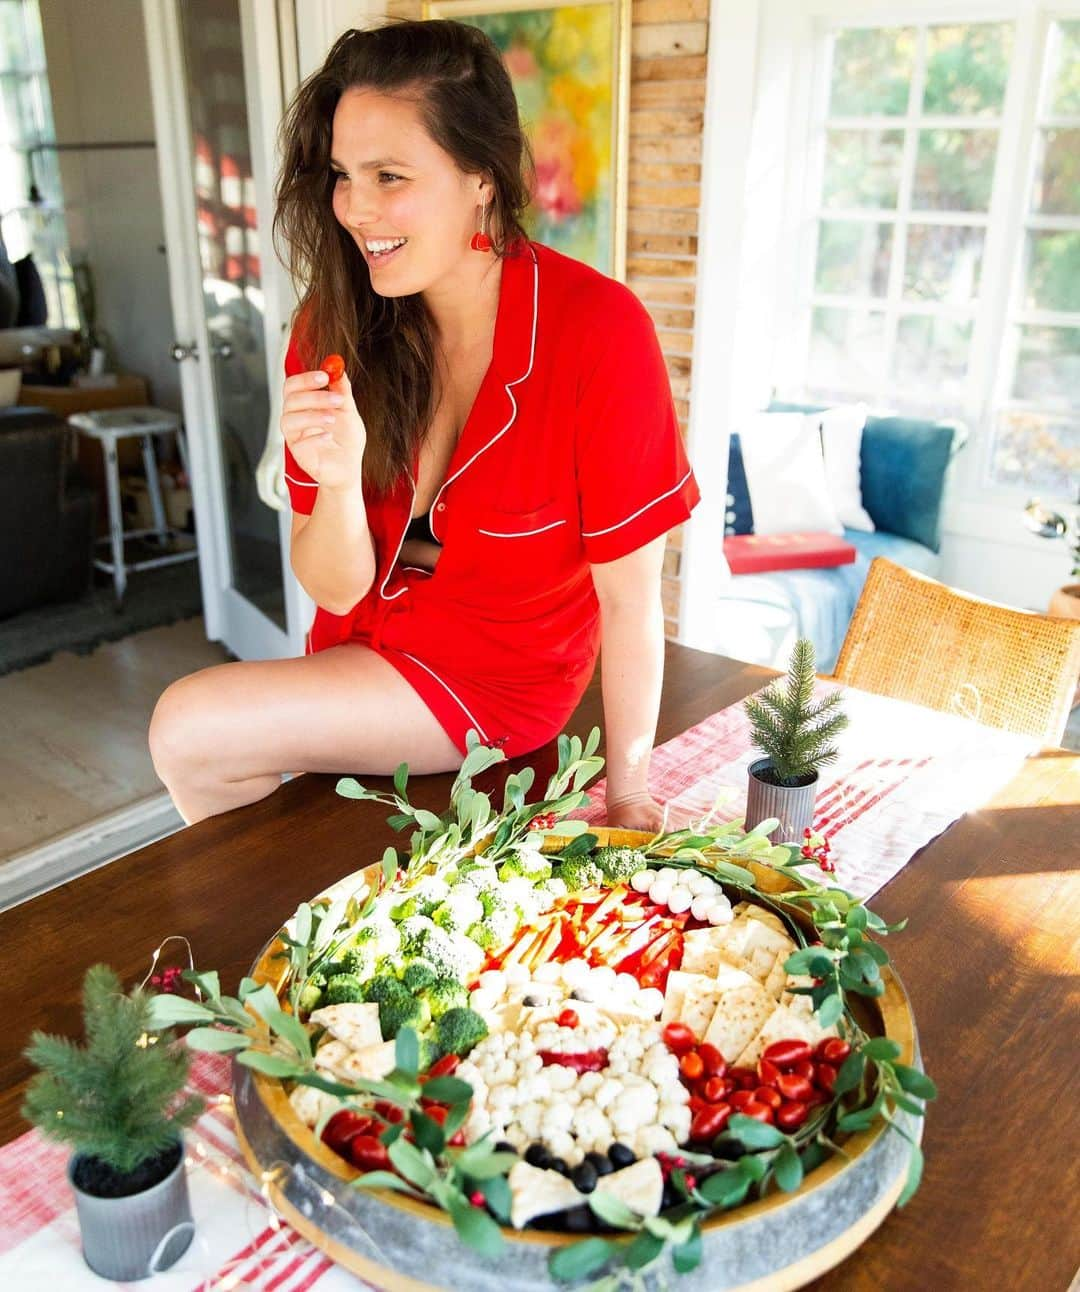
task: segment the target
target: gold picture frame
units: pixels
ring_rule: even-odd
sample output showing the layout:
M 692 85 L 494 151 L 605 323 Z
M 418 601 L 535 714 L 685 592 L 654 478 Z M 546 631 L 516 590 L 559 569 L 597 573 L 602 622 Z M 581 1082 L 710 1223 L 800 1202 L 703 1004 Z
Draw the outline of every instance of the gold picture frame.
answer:
M 514 84 L 523 123 L 536 159 L 537 185 L 525 223 L 530 236 L 623 282 L 626 274 L 631 0 L 580 0 L 568 4 L 553 0 L 427 0 L 422 6 L 423 19 L 447 18 L 473 24 L 485 31 L 502 51 Z

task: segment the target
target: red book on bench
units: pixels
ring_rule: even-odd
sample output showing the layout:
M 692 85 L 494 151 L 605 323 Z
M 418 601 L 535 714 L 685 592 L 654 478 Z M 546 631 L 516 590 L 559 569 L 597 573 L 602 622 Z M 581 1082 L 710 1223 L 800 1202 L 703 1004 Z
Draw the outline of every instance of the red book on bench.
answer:
M 831 567 L 855 562 L 856 548 L 841 536 L 820 532 L 804 532 L 785 534 L 753 534 L 728 536 L 724 540 L 724 555 L 733 574 L 771 572 L 785 569 Z

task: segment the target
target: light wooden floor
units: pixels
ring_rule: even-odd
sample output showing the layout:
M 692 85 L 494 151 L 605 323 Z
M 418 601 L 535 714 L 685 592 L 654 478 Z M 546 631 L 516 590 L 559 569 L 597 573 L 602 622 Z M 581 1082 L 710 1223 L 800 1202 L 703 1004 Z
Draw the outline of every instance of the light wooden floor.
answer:
M 228 658 L 221 644 L 207 642 L 201 616 L 99 646 L 90 656 L 61 652 L 47 663 L 0 678 L 0 858 L 19 852 L 163 790 L 152 768 L 147 745 L 147 729 L 153 707 L 162 690 L 176 678 Z

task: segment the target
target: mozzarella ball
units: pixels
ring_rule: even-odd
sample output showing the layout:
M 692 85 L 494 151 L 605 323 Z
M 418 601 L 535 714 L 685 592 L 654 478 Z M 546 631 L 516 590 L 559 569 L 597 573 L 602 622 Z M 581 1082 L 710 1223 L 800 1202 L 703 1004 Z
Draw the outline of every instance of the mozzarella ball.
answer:
M 646 988 L 639 992 L 636 998 L 636 1004 L 642 1011 L 654 1016 L 659 1015 L 663 1008 L 664 1002 L 664 995 L 658 988 Z
M 700 893 L 693 898 L 690 909 L 694 918 L 703 921 L 707 921 L 709 912 L 715 903 L 715 898 L 712 893 Z
M 639 893 L 648 893 L 655 878 L 655 872 L 647 868 L 634 874 L 631 879 L 630 883 L 633 890 Z
M 562 979 L 563 973 L 563 966 L 557 962 L 547 962 L 534 971 L 534 979 L 539 982 L 552 983 L 557 983 Z
M 670 895 L 672 885 L 669 881 L 659 877 L 649 890 L 649 899 L 659 905 L 666 905 Z
M 668 866 L 664 866 L 658 872 L 659 878 L 671 882 L 675 882 L 679 878 L 681 871 L 675 868 Z
M 679 914 L 690 909 L 693 899 L 691 892 L 686 888 L 680 885 L 672 889 L 668 899 L 668 908 L 674 914 Z
M 727 925 L 733 921 L 733 913 L 729 903 L 714 900 L 708 910 L 707 919 L 710 925 L 716 926 Z

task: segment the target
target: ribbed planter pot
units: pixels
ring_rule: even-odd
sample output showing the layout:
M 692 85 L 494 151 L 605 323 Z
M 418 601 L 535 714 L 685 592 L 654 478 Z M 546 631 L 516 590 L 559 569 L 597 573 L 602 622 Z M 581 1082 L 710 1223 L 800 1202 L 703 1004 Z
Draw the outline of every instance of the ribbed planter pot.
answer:
M 768 836 L 772 843 L 802 842 L 805 829 L 811 826 L 818 779 L 817 775 L 806 785 L 791 787 L 775 785 L 761 778 L 761 774 L 772 768 L 769 759 L 761 758 L 748 767 L 748 784 L 745 826 L 748 831 L 762 821 L 775 817 L 781 823 Z
M 73 1156 L 68 1165 L 68 1178 L 75 1196 L 86 1262 L 97 1275 L 119 1282 L 129 1282 L 149 1277 L 171 1267 L 189 1247 L 194 1231 L 182 1147 L 177 1165 L 164 1179 L 142 1192 L 123 1197 L 101 1197 L 85 1192 L 76 1185 L 74 1176 L 80 1155 Z

